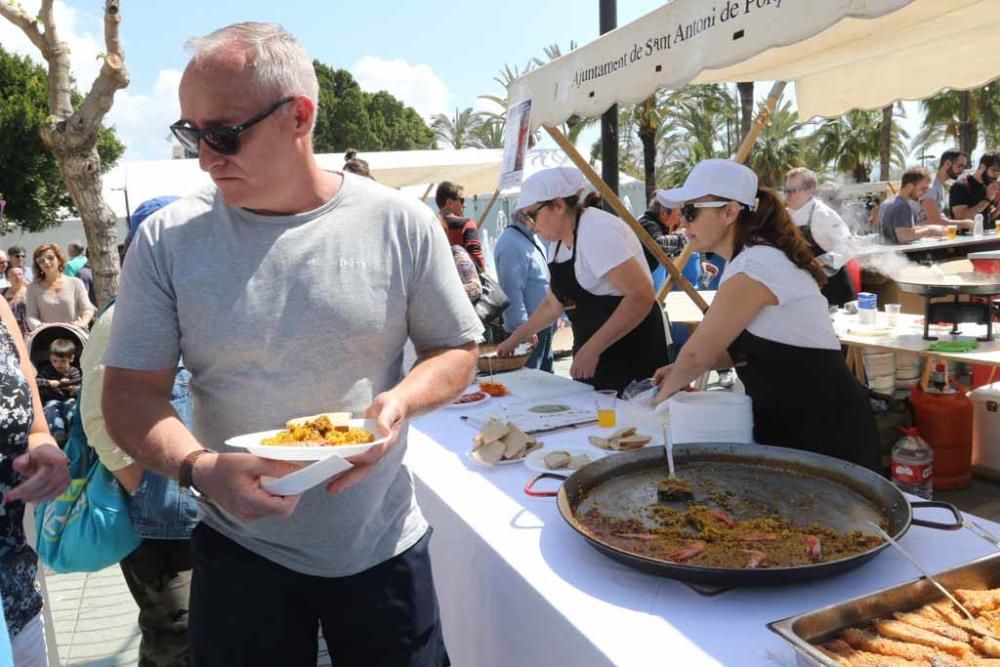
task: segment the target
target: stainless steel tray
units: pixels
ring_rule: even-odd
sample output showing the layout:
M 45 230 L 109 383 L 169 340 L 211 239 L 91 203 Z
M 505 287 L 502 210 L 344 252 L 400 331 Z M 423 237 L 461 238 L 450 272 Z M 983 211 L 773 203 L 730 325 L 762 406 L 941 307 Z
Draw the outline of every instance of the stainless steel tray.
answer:
M 878 617 L 886 616 L 896 611 L 907 611 L 942 598 L 941 593 L 924 577 L 806 613 L 769 623 L 767 627 L 787 641 L 796 649 L 799 665 L 834 667 L 839 666 L 812 645 L 821 643 L 847 627 L 862 625 Z M 978 590 L 1000 588 L 1000 554 L 994 554 L 935 575 L 946 588 L 953 590 L 957 588 Z

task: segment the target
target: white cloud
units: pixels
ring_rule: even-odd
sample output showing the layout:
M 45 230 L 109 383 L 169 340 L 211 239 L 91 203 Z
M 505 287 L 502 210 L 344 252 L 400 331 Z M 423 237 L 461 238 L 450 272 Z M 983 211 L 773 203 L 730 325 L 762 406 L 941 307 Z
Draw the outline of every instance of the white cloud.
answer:
M 114 104 L 106 120 L 106 124 L 114 126 L 119 138 L 127 147 L 125 157 L 131 160 L 167 159 L 171 157 L 171 143 L 168 126 L 180 117 L 178 89 L 182 74 L 181 70 L 167 69 L 159 72 L 150 95 L 127 90 L 116 92 Z
M 116 92 L 113 106 L 104 123 L 115 126 L 119 138 L 126 146 L 125 157 L 131 159 L 165 159 L 170 157 L 171 145 L 167 138 L 169 125 L 179 117 L 177 90 L 181 74 L 178 70 L 161 70 L 150 94 L 141 94 L 131 87 Z M 103 13 L 94 15 L 69 6 L 62 0 L 56 0 L 54 7 L 56 25 L 60 37 L 69 47 L 71 70 L 77 89 L 86 94 L 99 72 L 101 65 L 100 55 L 104 52 L 103 31 Z M 21 30 L 8 21 L 0 19 L 0 42 L 6 50 L 29 57 L 40 64 L 45 64 L 40 53 Z M 23 7 L 30 16 L 36 16 L 40 7 L 40 0 L 22 0 Z
M 54 13 L 56 25 L 60 39 L 68 45 L 71 64 L 71 73 L 76 81 L 77 88 L 86 93 L 100 70 L 101 62 L 98 57 L 104 52 L 102 16 L 91 15 L 69 6 L 62 0 L 57 0 L 54 4 Z M 6 50 L 22 55 L 26 55 L 40 64 L 45 64 L 41 54 L 20 29 L 5 19 L 0 19 L 0 42 Z M 40 0 L 22 0 L 21 4 L 29 16 L 36 16 L 40 7 Z
M 413 64 L 401 59 L 386 60 L 373 56 L 364 56 L 351 68 L 351 72 L 363 90 L 370 92 L 385 90 L 415 109 L 425 120 L 438 113 L 453 114 L 453 96 L 444 83 L 427 64 Z

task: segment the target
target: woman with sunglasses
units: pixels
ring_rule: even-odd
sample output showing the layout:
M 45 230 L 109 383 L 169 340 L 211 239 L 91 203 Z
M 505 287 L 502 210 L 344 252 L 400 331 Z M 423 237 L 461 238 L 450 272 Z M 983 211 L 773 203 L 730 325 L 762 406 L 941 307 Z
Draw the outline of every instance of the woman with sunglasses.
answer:
M 654 379 L 661 385 L 655 403 L 662 402 L 710 369 L 735 367 L 753 403 L 754 439 L 758 443 L 813 451 L 856 463 L 877 471 L 881 470 L 879 441 L 867 393 L 847 367 L 828 313 L 827 301 L 820 290 L 827 277 L 775 191 L 758 187 L 757 175 L 747 167 L 728 160 L 712 159 L 697 164 L 682 187 L 662 193 L 665 199 L 680 203 L 692 249 L 716 253 L 728 260 L 715 298 L 701 323 L 679 353 L 675 363 L 657 370 Z
M 612 389 L 619 392 L 634 380 L 649 378 L 657 368 L 668 361 L 668 338 L 663 313 L 656 301 L 651 277 L 638 237 L 623 221 L 582 201 L 583 175 L 571 167 L 542 170 L 524 181 L 516 209 L 539 235 L 549 243 L 548 264 L 550 275 L 550 292 L 533 314 L 498 347 L 498 355 L 509 355 L 522 342 L 553 324 L 565 313 L 571 322 L 574 339 L 571 377 L 591 384 L 597 389 Z
M 88 327 L 95 313 L 95 307 L 90 301 L 85 284 L 78 278 L 65 275 L 66 258 L 57 244 L 44 244 L 36 249 L 33 255 L 33 265 L 35 272 L 35 279 L 28 287 L 26 293 L 26 312 L 29 329 L 33 331 L 43 324 L 50 323 L 65 323 L 84 329 Z

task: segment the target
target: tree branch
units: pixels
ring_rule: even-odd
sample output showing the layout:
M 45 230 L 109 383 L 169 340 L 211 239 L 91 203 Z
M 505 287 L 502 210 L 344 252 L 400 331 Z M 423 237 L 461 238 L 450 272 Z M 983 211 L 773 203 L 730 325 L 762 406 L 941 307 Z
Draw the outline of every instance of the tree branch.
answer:
M 43 54 L 46 50 L 46 41 L 39 29 L 36 20 L 27 15 L 24 11 L 8 3 L 4 0 L 0 0 L 0 16 L 6 19 L 22 30 L 22 31 L 29 39 Z
M 101 69 L 77 114 L 77 121 L 88 127 L 97 129 L 107 112 L 112 108 L 114 92 L 128 86 L 129 81 L 120 40 L 120 0 L 105 0 L 104 32 L 106 51 Z
M 54 0 L 42 0 L 41 8 L 39 15 L 45 30 L 44 36 L 47 43 L 51 46 L 55 46 L 58 42 L 58 35 L 54 18 L 53 10 Z

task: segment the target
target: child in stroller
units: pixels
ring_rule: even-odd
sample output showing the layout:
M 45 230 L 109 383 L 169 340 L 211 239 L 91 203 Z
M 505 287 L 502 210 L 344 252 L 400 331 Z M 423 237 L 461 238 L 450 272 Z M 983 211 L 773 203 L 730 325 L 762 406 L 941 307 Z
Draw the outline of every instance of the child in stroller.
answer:
M 28 342 L 29 355 L 37 371 L 37 380 L 46 420 L 55 439 L 61 446 L 68 436 L 71 420 L 75 418 L 77 407 L 77 396 L 82 380 L 79 364 L 80 355 L 87 337 L 87 333 L 71 325 L 52 323 L 36 329 L 31 335 Z
M 53 436 L 60 445 L 65 443 L 70 423 L 76 411 L 77 397 L 82 379 L 81 371 L 72 365 L 75 360 L 75 345 L 69 340 L 60 338 L 53 340 L 49 347 L 48 360 L 38 368 L 37 379 L 45 416 Z

